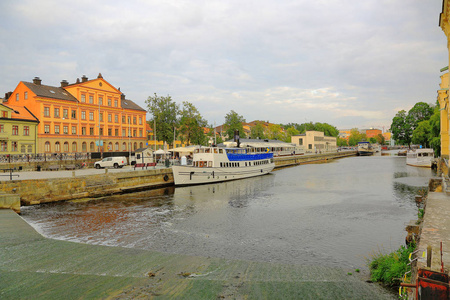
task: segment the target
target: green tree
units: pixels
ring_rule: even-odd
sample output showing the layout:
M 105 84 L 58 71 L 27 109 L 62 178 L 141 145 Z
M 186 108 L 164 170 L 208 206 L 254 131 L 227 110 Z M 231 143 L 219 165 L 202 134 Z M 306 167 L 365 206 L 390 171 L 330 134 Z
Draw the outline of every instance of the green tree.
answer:
M 390 130 L 392 134 L 392 138 L 396 141 L 397 144 L 403 145 L 407 145 L 409 146 L 411 144 L 412 130 L 410 123 L 406 121 L 407 115 L 405 110 L 400 110 L 393 119 L 391 125 Z
M 251 128 L 250 138 L 255 139 L 259 138 L 260 139 L 265 139 L 265 130 L 264 126 L 260 123 L 258 122 L 256 125 Z
M 337 137 L 337 146 L 340 147 L 344 147 L 348 146 L 348 142 L 347 140 L 343 138 Z
M 233 110 L 231 110 L 225 117 L 225 123 L 226 129 L 227 127 L 226 133 L 229 139 L 230 139 L 234 138 L 234 134 L 235 130 L 238 130 L 241 138 L 245 138 L 246 136 L 243 128 L 243 124 L 245 121 L 244 117 L 240 115 Z
M 438 157 L 441 155 L 441 148 L 440 127 L 440 107 L 438 102 L 434 108 L 434 112 L 429 121 L 430 122 L 431 130 L 431 136 L 429 140 L 429 144 L 433 149 L 435 153 L 435 156 Z
M 326 136 L 337 137 L 339 134 L 339 130 L 335 127 L 327 123 L 315 123 L 314 126 L 315 129 L 313 130 L 324 132 L 325 137 Z
M 348 142 L 349 146 L 355 146 L 359 143 L 358 142 L 367 140 L 367 138 L 366 134 L 361 134 L 357 128 L 353 128 L 350 132 L 349 140 Z
M 429 140 L 432 138 L 431 131 L 431 126 L 429 120 L 427 120 L 419 122 L 417 128 L 413 131 L 412 138 L 412 143 L 415 144 L 421 145 L 427 148 L 429 144 Z
M 369 142 L 373 144 L 377 143 L 377 141 L 375 137 L 371 137 L 370 139 L 369 137 Z
M 190 102 L 184 101 L 180 113 L 179 132 L 185 142 L 189 145 L 193 144 L 196 145 L 204 145 L 206 141 L 206 136 L 204 132 L 203 128 L 207 126 L 207 122 L 201 115 L 196 107 Z
M 425 120 L 429 120 L 430 118 L 433 114 L 433 107 L 428 104 L 424 102 L 419 102 L 414 105 L 414 107 L 410 109 L 406 118 L 406 122 L 408 123 L 411 128 L 411 131 L 414 131 L 417 127 L 420 122 Z
M 383 135 L 382 134 L 378 134 L 375 138 L 377 143 L 381 145 L 384 145 L 385 143 L 385 139 Z
M 288 143 L 291 143 L 291 137 L 297 135 L 301 134 L 300 133 L 295 127 L 290 127 L 286 129 L 286 135 L 284 141 Z
M 177 119 L 179 108 L 169 95 L 166 97 L 158 97 L 156 92 L 153 97 L 149 96 L 146 102 L 148 109 L 152 116 L 150 124 L 155 131 L 154 125 L 156 120 L 156 136 L 158 140 L 164 141 L 173 145 L 174 131 L 178 123 Z
M 283 138 L 283 134 L 281 125 L 275 124 L 269 124 L 268 130 L 268 134 L 267 135 L 269 139 L 273 139 L 282 140 Z

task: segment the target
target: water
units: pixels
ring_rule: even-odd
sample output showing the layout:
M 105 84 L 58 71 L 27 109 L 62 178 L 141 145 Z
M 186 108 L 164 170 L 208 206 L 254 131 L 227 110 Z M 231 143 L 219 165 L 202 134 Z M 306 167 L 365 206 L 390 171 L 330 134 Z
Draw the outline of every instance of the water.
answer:
M 384 156 L 346 158 L 329 163 L 305 165 L 280 170 L 266 176 L 224 183 L 189 187 L 168 188 L 105 198 L 87 202 L 66 202 L 22 208 L 22 217 L 44 235 L 52 238 L 86 243 L 146 249 L 183 254 L 293 264 L 321 265 L 335 267 L 366 269 L 366 259 L 373 253 L 392 251 L 404 244 L 406 233 L 403 228 L 409 220 L 418 218 L 414 197 L 420 189 L 426 188 L 429 178 L 433 175 L 431 170 L 406 166 L 404 157 Z

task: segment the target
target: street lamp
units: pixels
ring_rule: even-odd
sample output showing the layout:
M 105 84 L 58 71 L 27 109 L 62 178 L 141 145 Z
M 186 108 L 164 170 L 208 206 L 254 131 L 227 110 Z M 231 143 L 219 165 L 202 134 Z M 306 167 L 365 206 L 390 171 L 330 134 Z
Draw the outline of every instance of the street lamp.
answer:
M 131 166 L 131 140 L 130 142 L 131 134 L 131 130 L 129 127 L 129 132 L 128 136 L 129 142 L 129 163 Z

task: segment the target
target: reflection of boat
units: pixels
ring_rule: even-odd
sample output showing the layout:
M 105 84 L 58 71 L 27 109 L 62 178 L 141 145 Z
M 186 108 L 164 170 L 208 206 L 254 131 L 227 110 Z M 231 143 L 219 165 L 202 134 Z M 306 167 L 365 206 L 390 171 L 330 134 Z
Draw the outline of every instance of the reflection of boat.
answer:
M 275 166 L 273 159 L 273 153 L 268 151 L 269 149 L 265 147 L 259 148 L 252 148 L 248 147 L 244 148 L 206 147 L 202 147 L 194 150 L 193 157 L 193 161 L 192 165 L 188 165 L 172 166 L 175 185 L 186 185 L 201 184 L 233 180 L 263 175 L 272 171 Z
M 406 164 L 412 166 L 422 167 L 426 167 L 431 168 L 432 164 L 434 161 L 434 153 L 433 149 L 428 148 L 425 148 L 421 149 L 416 149 L 408 150 L 406 160 Z
M 362 141 L 364 142 L 358 142 L 358 150 L 357 154 L 361 156 L 366 156 L 373 155 L 375 151 L 370 143 L 371 142 Z

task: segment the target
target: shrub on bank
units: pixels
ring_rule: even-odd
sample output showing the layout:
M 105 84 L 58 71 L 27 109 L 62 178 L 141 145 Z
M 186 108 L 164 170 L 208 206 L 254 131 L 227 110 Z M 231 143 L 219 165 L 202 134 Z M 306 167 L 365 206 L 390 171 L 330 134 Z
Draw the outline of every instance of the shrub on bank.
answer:
M 402 246 L 397 250 L 393 252 L 388 254 L 384 254 L 380 253 L 373 256 L 371 261 L 369 263 L 369 267 L 371 275 L 371 280 L 375 282 L 380 282 L 391 286 L 396 285 L 400 283 L 404 274 L 408 271 L 409 257 L 412 252 L 415 251 L 416 245 L 413 241 L 408 247 Z

